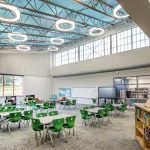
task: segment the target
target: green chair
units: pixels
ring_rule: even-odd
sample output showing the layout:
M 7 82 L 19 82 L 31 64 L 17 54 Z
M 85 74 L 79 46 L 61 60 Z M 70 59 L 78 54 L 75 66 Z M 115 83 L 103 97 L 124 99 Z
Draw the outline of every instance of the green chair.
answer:
M 91 114 L 90 116 L 86 110 L 80 110 L 82 120 L 83 122 L 84 120 L 85 126 L 87 121 L 89 126 L 89 121 L 91 120 L 92 116 Z
M 51 111 L 50 113 L 49 111 L 49 116 L 53 116 L 58 115 L 58 111 Z
M 58 133 L 58 139 L 60 137 L 60 133 L 63 129 L 64 119 L 63 118 L 61 119 L 56 119 L 52 121 L 52 126 L 50 127 L 49 128 L 50 131 L 56 133 Z M 51 139 L 51 140 L 53 146 L 53 141 L 51 136 L 51 132 L 49 135 Z M 49 133 L 49 132 L 48 131 L 48 133 Z
M 66 105 L 69 109 L 71 105 L 71 101 L 68 99 L 65 105 L 65 107 Z
M 13 113 L 10 113 L 8 121 L 8 127 L 10 133 L 10 125 L 9 124 L 12 123 L 17 123 L 18 122 L 19 123 L 19 127 L 21 127 L 20 124 L 21 126 L 20 122 L 21 124 L 21 112 L 17 112 Z
M 85 110 L 89 109 L 89 107 L 83 107 L 83 110 Z
M 123 116 L 124 113 L 127 109 L 127 104 L 122 104 L 121 107 L 117 108 L 118 111 L 122 113 Z
M 97 99 L 96 98 L 92 98 L 93 105 L 96 105 Z
M 105 110 L 104 113 L 105 111 L 104 116 L 105 119 L 107 117 L 108 118 L 108 122 L 111 122 L 109 118 L 109 108 L 107 107 L 103 110 Z
M 42 124 L 41 124 L 39 119 L 33 119 L 32 117 L 32 128 L 35 133 L 35 138 L 37 141 L 37 146 L 39 144 L 42 139 L 43 135 L 42 132 L 44 128 Z M 38 142 L 37 138 L 37 135 L 38 131 L 40 134 L 40 138 Z
M 56 102 L 52 102 L 49 104 L 49 108 L 52 109 L 56 109 Z
M 73 99 L 71 103 L 71 104 L 75 109 L 76 107 L 76 99 Z
M 24 111 L 24 115 L 20 117 L 22 118 L 22 120 L 26 121 L 28 124 L 28 126 L 33 115 L 33 110 L 28 110 L 30 111 Z
M 73 129 L 73 136 L 75 131 L 74 132 L 74 128 L 76 116 L 70 116 L 72 117 L 67 117 L 66 120 L 66 122 L 63 126 L 64 128 L 69 129 L 69 136 L 70 134 L 70 130 Z
M 99 111 L 98 109 L 98 113 L 94 116 L 98 119 L 99 126 L 100 128 L 100 122 L 99 121 L 100 119 L 104 119 L 105 111 L 105 109 L 100 109 Z
M 15 108 L 15 111 L 24 111 L 24 108 Z
M 36 116 L 38 118 L 47 116 L 47 113 L 37 113 Z
M 48 112 L 50 104 L 49 106 L 49 102 L 44 102 L 43 105 L 44 106 L 43 109 L 46 110 L 48 111 L 46 112 Z
M 95 108 L 97 107 L 92 105 L 88 107 L 91 109 Z

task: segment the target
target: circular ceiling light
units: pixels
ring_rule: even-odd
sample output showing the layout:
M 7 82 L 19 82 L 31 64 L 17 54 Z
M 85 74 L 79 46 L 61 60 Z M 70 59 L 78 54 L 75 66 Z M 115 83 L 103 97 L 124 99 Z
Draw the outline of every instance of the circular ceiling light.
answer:
M 15 13 L 15 18 L 9 19 L 1 17 L 0 18 L 1 21 L 10 22 L 15 22 L 19 20 L 20 18 L 20 11 L 18 10 L 19 9 L 13 6 L 11 6 L 7 4 L 0 3 L 0 7 L 5 8 Z
M 70 20 L 60 19 L 61 20 L 57 20 L 56 23 L 56 28 L 61 31 L 66 32 L 73 30 L 75 27 L 75 22 Z M 67 24 L 71 26 L 68 28 L 62 28 L 61 25 L 65 25 L 63 24 Z
M 18 33 L 8 33 L 8 38 L 14 41 L 17 41 L 22 42 L 27 41 L 27 35 Z M 17 39 L 13 37 L 16 36 L 23 38 L 21 39 Z
M 50 41 L 52 44 L 56 44 L 59 45 L 64 43 L 64 39 L 60 38 L 51 38 Z
M 24 45 L 19 45 L 15 47 L 17 48 L 16 49 L 20 51 L 30 51 L 30 46 Z
M 93 27 L 95 28 L 91 28 L 89 31 L 89 34 L 92 36 L 97 36 L 101 35 L 106 31 L 102 28 L 101 28 Z
M 54 46 L 50 46 L 49 48 L 48 46 L 48 51 L 54 51 L 52 52 L 57 51 L 59 50 L 59 48 Z
M 117 14 L 120 9 L 122 9 L 122 7 L 123 6 L 119 5 L 118 6 L 114 8 L 113 13 L 114 16 L 119 19 L 128 17 L 129 15 L 128 14 L 124 15 L 119 15 Z

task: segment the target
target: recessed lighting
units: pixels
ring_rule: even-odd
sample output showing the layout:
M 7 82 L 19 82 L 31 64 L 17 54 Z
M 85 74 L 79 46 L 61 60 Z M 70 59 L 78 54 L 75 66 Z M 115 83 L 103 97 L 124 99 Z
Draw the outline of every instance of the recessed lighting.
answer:
M 106 31 L 102 28 L 101 28 L 93 27 L 95 28 L 91 28 L 89 31 L 89 34 L 92 36 L 97 36 L 101 35 Z
M 75 22 L 70 20 L 60 19 L 61 20 L 57 20 L 56 23 L 56 28 L 61 31 L 66 32 L 73 30 L 75 27 Z M 71 26 L 72 27 L 70 27 L 66 29 L 65 29 L 60 26 L 64 24 L 67 24 Z
M 58 51 L 59 49 L 59 48 L 54 46 L 50 46 L 49 48 L 48 46 L 48 51 Z
M 18 33 L 8 33 L 8 38 L 14 41 L 17 41 L 22 42 L 27 41 L 27 35 Z M 12 36 L 17 36 L 22 38 L 24 39 L 16 39 Z
M 0 7 L 6 8 L 6 9 L 10 10 L 15 13 L 15 18 L 9 19 L 1 17 L 0 18 L 1 21 L 8 22 L 15 22 L 19 20 L 20 18 L 20 11 L 18 10 L 19 9 L 13 6 L 11 6 L 7 4 L 0 3 Z
M 24 45 L 19 45 L 15 47 L 17 48 L 16 49 L 20 51 L 30 51 L 30 46 Z
M 120 18 L 125 18 L 129 16 L 128 14 L 124 15 L 119 15 L 117 14 L 120 9 L 122 9 L 122 7 L 123 6 L 119 5 L 118 6 L 114 8 L 113 13 L 113 15 L 117 18 L 122 19 Z
M 64 39 L 60 38 L 51 38 L 50 41 L 52 44 L 56 44 L 59 45 L 64 43 Z

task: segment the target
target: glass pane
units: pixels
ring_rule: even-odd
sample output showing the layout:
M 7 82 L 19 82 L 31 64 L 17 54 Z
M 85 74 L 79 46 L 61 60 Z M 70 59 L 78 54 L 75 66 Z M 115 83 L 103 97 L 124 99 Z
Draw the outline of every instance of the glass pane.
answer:
M 0 75 L 0 96 L 3 96 L 3 77 L 4 76 Z
M 13 94 L 13 76 L 4 75 L 4 96 L 12 96 Z
M 23 77 L 19 76 L 14 76 L 14 95 L 23 95 Z
M 127 77 L 126 80 L 126 84 L 137 84 L 137 78 L 135 77 Z

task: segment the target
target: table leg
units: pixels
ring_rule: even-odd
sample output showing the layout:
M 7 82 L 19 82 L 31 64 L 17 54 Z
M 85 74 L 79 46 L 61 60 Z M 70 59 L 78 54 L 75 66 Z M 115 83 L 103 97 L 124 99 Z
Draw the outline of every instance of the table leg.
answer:
M 43 128 L 43 133 L 44 145 L 45 143 L 45 128 L 46 128 L 44 123 Z

